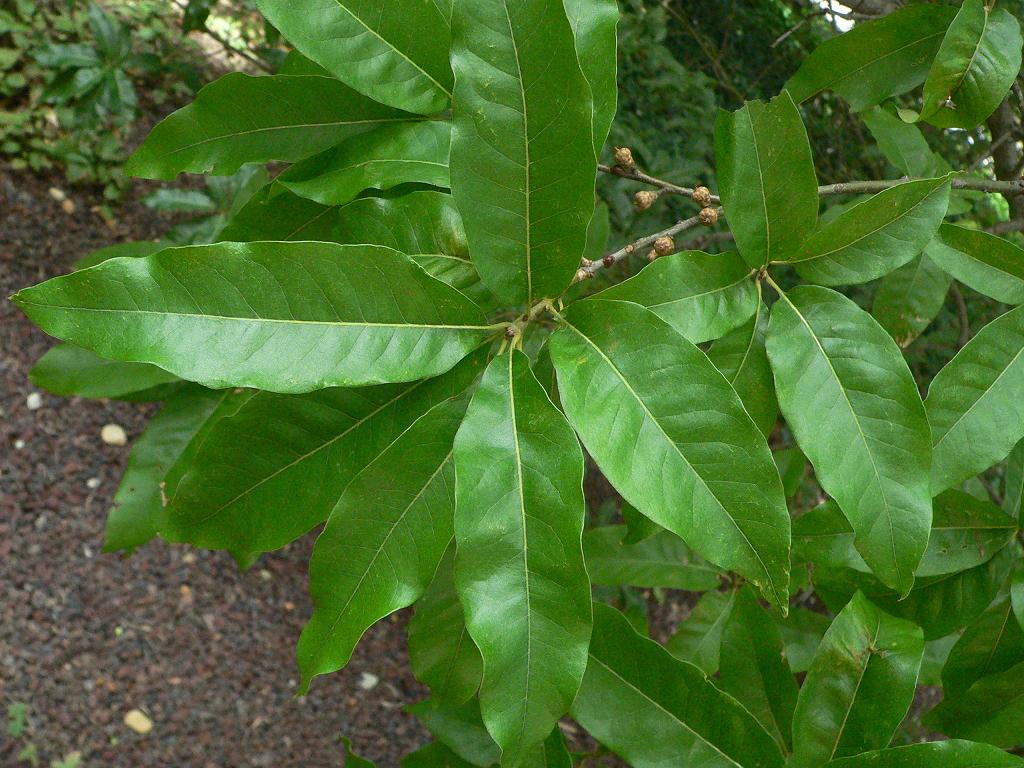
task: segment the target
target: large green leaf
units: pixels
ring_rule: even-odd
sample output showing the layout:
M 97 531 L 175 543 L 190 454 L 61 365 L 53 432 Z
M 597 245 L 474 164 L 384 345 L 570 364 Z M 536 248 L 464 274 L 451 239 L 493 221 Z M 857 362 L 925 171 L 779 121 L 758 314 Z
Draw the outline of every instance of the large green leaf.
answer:
M 1008 304 L 1024 304 L 1024 249 L 999 236 L 950 224 L 944 224 L 939 230 L 939 235 L 927 249 L 927 255 L 943 269 L 959 281 L 981 293 Z
M 591 631 L 590 588 L 584 564 L 581 539 L 585 510 L 582 490 L 583 456 L 573 431 L 532 374 L 527 356 L 516 351 L 494 358 L 484 375 L 455 442 L 456 498 L 455 532 L 458 549 L 454 575 L 470 633 L 485 663 L 480 699 L 487 728 L 502 749 L 504 759 L 513 763 L 547 735 L 572 702 L 586 667 L 586 650 Z
M 104 551 L 131 550 L 146 543 L 157 535 L 166 492 L 162 484 L 168 473 L 207 420 L 222 403 L 231 398 L 230 391 L 217 392 L 199 387 L 190 386 L 169 399 L 148 425 L 133 447 L 123 476 L 107 519 Z
M 326 519 L 353 478 L 382 455 L 417 419 L 439 403 L 465 391 L 484 367 L 484 350 L 478 351 L 440 378 L 405 384 L 358 388 L 331 388 L 299 396 L 259 392 L 232 417 L 221 422 L 211 431 L 173 495 L 161 531 L 165 538 L 211 548 L 225 548 L 235 552 L 269 551 L 282 547 Z
M 1006 95 L 1018 74 L 1021 66 L 1022 38 L 1018 22 L 1007 10 L 981 0 L 965 0 L 945 35 L 925 80 L 921 118 L 940 127 L 974 128 L 994 111 Z
M 333 148 L 294 165 L 278 177 L 279 182 L 294 193 L 325 205 L 340 205 L 350 202 L 366 189 L 386 190 L 404 183 L 418 183 L 444 187 L 449 185 L 448 163 L 451 129 L 449 122 L 424 121 L 382 127 L 371 132 L 357 135 Z
M 824 42 L 808 57 L 786 85 L 795 101 L 802 102 L 824 90 L 834 90 L 846 99 L 856 111 L 875 105 L 887 98 L 913 89 L 924 81 L 930 64 L 955 13 L 953 9 L 944 6 L 914 5 L 896 11 L 880 19 L 856 24 L 849 32 Z
M 1018 441 L 1024 437 L 1024 399 L 1020 395 L 1024 382 L 1024 305 L 1001 316 L 983 328 L 933 379 L 925 402 L 933 438 L 932 492 L 937 493 L 981 472 L 1007 456 Z
M 765 347 L 765 335 L 768 324 L 768 310 L 758 298 L 755 318 L 716 341 L 707 352 L 708 357 L 734 388 L 751 418 L 766 437 L 771 434 L 778 416 L 778 404 L 776 399 L 774 382 Z
M 126 163 L 125 174 L 169 181 L 182 172 L 231 175 L 245 163 L 275 160 L 293 162 L 327 149 L 345 138 L 380 126 L 423 119 L 374 102 L 332 78 L 284 76 L 253 77 L 240 73 L 230 73 L 203 88 L 192 103 L 177 111 L 157 125 Z
M 692 553 L 683 541 L 672 532 L 663 530 L 636 543 L 623 543 L 627 533 L 626 526 L 616 525 L 591 529 L 582 536 L 587 569 L 592 583 L 600 585 L 673 588 L 691 591 L 703 591 L 716 588 L 719 583 L 720 572 Z
M 500 756 L 500 750 L 486 730 L 481 715 L 479 702 L 474 698 L 462 705 L 456 706 L 435 700 L 422 701 L 407 707 L 408 711 L 415 715 L 438 741 L 442 743 L 460 758 L 473 765 L 485 767 L 497 764 Z
M 872 314 L 879 323 L 894 339 L 901 348 L 906 348 L 923 332 L 942 309 L 952 278 L 926 254 L 922 254 L 896 271 L 886 276 L 879 282 L 872 306 Z
M 709 591 L 703 595 L 688 615 L 678 626 L 675 633 L 666 643 L 666 647 L 673 655 L 698 667 L 707 675 L 713 675 L 719 670 L 722 637 L 736 600 L 736 591 L 727 592 Z
M 788 753 L 791 747 L 792 718 L 798 694 L 796 681 L 787 664 L 782 638 L 776 623 L 758 603 L 756 596 L 749 588 L 743 588 L 738 593 L 722 634 L 720 658 L 720 687 L 743 704 L 776 741 L 782 751 Z
M 452 192 L 463 216 L 473 259 L 485 284 L 503 301 L 516 303 L 560 295 L 573 279 L 586 243 L 588 225 L 593 213 L 596 160 L 593 147 L 591 91 L 578 63 L 572 32 L 561 0 L 482 0 L 478 2 L 459 2 L 454 5 L 452 63 L 456 76 L 451 161 Z
M 232 217 L 218 235 L 217 240 L 228 242 L 284 241 L 337 241 L 335 219 L 339 207 L 322 205 L 293 193 L 275 181 L 262 188 Z
M 617 104 L 617 41 L 616 28 L 619 18 L 618 0 L 562 0 L 574 34 L 576 50 L 581 68 L 590 86 L 593 102 L 593 133 L 595 153 L 599 158 L 614 118 Z
M 721 198 L 740 253 L 751 267 L 792 258 L 815 229 L 818 210 L 817 184 L 809 142 L 800 114 L 787 91 L 768 103 L 753 100 L 736 112 L 719 112 L 715 127 L 715 155 Z
M 400 768 L 473 768 L 474 764 L 464 759 L 440 742 L 436 741 L 431 743 L 412 752 L 403 757 L 400 762 Z
M 408 624 L 408 648 L 411 667 L 418 680 L 429 686 L 435 700 L 458 705 L 463 704 L 477 692 L 482 674 L 482 659 L 466 628 L 464 614 L 455 586 L 453 572 L 454 546 L 439 566 L 427 591 L 416 603 L 415 612 Z
M 169 249 L 145 258 L 111 260 L 93 268 L 59 277 L 17 293 L 12 299 L 46 332 L 112 359 L 149 363 L 209 387 L 250 386 L 273 391 L 299 393 L 330 386 L 353 386 L 410 380 L 443 373 L 491 334 L 481 310 L 456 290 L 431 277 L 405 255 L 379 246 L 346 246 L 324 243 L 226 243 Z
M 912 702 L 924 648 L 921 628 L 880 611 L 858 592 L 836 618 L 824 637 L 801 688 L 793 719 L 794 751 L 790 764 L 794 768 L 816 768 L 835 758 L 886 747 Z
M 376 0 L 257 0 L 256 5 L 268 20 L 301 52 L 350 86 L 385 104 L 425 114 L 440 112 L 446 107 L 451 96 L 453 78 L 448 59 L 450 40 L 449 18 L 431 0 L 390 0 L 383 4 Z
M 570 306 L 550 344 L 564 410 L 610 483 L 634 506 L 657 523 L 681 536 L 696 552 L 717 565 L 741 573 L 779 606 L 788 603 L 789 520 L 780 480 L 764 437 L 750 418 L 732 387 L 705 355 L 652 312 L 632 303 L 589 300 Z
M 805 241 L 800 251 L 791 258 L 801 276 L 810 281 L 825 285 L 839 285 L 866 282 L 889 273 L 918 256 L 934 235 L 945 215 L 949 199 L 950 177 L 902 183 L 883 191 L 832 219 Z
M 829 768 L 1022 768 L 1024 760 L 1009 754 L 990 745 L 959 740 L 919 743 L 868 752 L 834 761 L 829 764 Z
M 860 590 L 884 611 L 912 622 L 923 628 L 927 641 L 941 638 L 969 624 L 987 608 L 1005 581 L 1014 557 L 1012 548 L 1006 546 L 985 563 L 963 571 L 918 579 L 912 591 L 902 599 L 871 575 L 848 568 L 815 568 L 814 582 L 817 595 L 833 610 L 840 609 L 854 593 Z
M 927 548 L 915 573 L 915 577 L 926 578 L 960 572 L 985 563 L 1012 539 L 1017 530 L 1016 521 L 996 506 L 958 490 L 948 490 L 934 499 L 933 520 Z M 854 537 L 853 529 L 832 500 L 793 520 L 794 561 L 804 560 L 828 568 L 844 567 L 867 573 L 870 569 L 853 547 Z
M 906 122 L 882 107 L 874 107 L 859 113 L 861 118 L 869 129 L 879 148 L 892 165 L 904 175 L 913 178 L 926 178 L 941 175 L 943 161 L 933 151 L 917 125 Z
M 784 761 L 776 743 L 745 708 L 715 686 L 699 668 L 673 657 L 656 643 L 637 634 L 624 616 L 606 605 L 594 605 L 595 625 L 586 675 L 572 710 L 573 717 L 597 740 L 615 752 L 636 768 L 657 768 L 680 765 L 726 768 L 782 768 Z
M 1007 749 L 1024 744 L 1024 661 L 1002 672 L 980 679 L 960 695 L 946 698 L 924 718 L 923 723 L 952 737 L 990 743 Z
M 310 560 L 310 593 L 316 607 L 298 642 L 297 657 L 302 677 L 300 693 L 307 691 L 311 678 L 343 668 L 365 629 L 394 611 L 412 604 L 426 589 L 453 535 L 454 485 L 453 442 L 468 403 L 462 398 L 440 403 L 421 417 L 346 486 L 317 541 Z
M 67 397 L 106 398 L 132 400 L 160 400 L 166 394 L 172 391 L 180 380 L 175 376 L 155 366 L 142 363 L 130 363 L 108 360 L 89 351 L 69 344 L 59 344 L 46 352 L 29 372 L 29 377 L 34 385 L 54 394 Z
M 1012 603 L 1009 595 L 1003 595 L 979 617 L 969 625 L 952 649 L 942 672 L 942 682 L 945 696 L 954 698 L 965 691 L 975 682 L 987 676 L 1005 671 L 1016 664 L 1024 661 L 1024 631 L 1018 624 L 1012 610 Z
M 773 305 L 767 337 L 767 350 L 774 374 L 780 407 L 799 444 L 815 468 L 818 481 L 837 502 L 855 529 L 857 549 L 881 580 L 904 595 L 911 589 L 914 573 L 927 544 L 931 519 L 931 497 L 929 485 L 930 452 L 928 424 L 914 378 L 893 339 L 865 312 L 847 297 L 825 288 L 802 286 L 784 295 Z
M 645 306 L 671 325 L 686 338 L 696 344 L 719 338 L 751 318 L 755 313 L 758 302 L 757 291 L 749 268 L 735 251 L 711 255 L 698 251 L 686 251 L 658 259 L 631 278 L 595 295 L 603 300 L 629 301 Z

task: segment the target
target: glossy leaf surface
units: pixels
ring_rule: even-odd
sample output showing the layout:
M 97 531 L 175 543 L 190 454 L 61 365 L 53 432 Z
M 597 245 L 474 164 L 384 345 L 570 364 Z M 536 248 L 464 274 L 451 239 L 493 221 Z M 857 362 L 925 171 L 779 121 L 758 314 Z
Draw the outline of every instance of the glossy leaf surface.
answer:
M 673 655 L 698 667 L 708 675 L 714 675 L 719 670 L 722 637 L 735 603 L 736 592 L 727 592 L 709 591 L 704 594 L 683 621 L 679 625 L 675 633 L 666 643 L 666 647 Z
M 725 377 L 736 391 L 751 418 L 766 437 L 771 434 L 778 416 L 778 405 L 775 393 L 775 385 L 765 346 L 765 335 L 768 325 L 768 309 L 759 301 L 756 308 L 754 318 L 716 341 L 707 352 L 708 358 Z
M 719 571 L 692 553 L 678 536 L 668 531 L 661 531 L 636 543 L 625 543 L 626 527 L 616 525 L 591 529 L 583 534 L 583 545 L 588 573 L 593 584 L 617 586 L 660 587 L 696 591 L 702 591 L 715 588 L 719 583 Z
M 951 224 L 944 224 L 939 231 L 939 235 L 927 250 L 927 255 L 944 270 L 962 283 L 983 294 L 1009 304 L 1024 304 L 1024 250 L 1008 240 L 988 233 Z
M 59 344 L 47 351 L 28 373 L 33 384 L 53 394 L 69 397 L 103 398 L 137 400 L 159 399 L 181 381 L 177 377 L 155 366 L 142 363 L 130 363 L 108 360 L 89 351 L 69 344 Z
M 616 112 L 618 91 L 617 76 L 617 40 L 616 29 L 619 19 L 619 10 L 617 0 L 563 0 L 566 13 L 573 31 L 579 63 L 590 88 L 593 101 L 593 132 L 595 155 L 599 158 Z
M 829 764 L 830 768 L 1018 768 L 1024 764 L 1024 760 L 1006 753 L 990 745 L 960 740 L 919 743 L 868 752 L 834 761 Z

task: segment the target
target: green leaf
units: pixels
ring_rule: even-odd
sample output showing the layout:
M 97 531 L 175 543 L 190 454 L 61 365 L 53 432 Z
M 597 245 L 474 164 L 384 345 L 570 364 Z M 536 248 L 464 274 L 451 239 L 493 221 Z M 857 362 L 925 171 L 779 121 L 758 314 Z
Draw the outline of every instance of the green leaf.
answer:
M 123 476 L 107 519 L 104 551 L 132 550 L 155 537 L 165 501 L 164 479 L 203 425 L 223 402 L 230 397 L 230 392 L 216 392 L 192 386 L 169 399 L 148 425 L 133 447 Z
M 560 295 L 570 283 L 580 263 L 593 210 L 596 161 L 593 147 L 591 91 L 577 61 L 572 32 L 561 0 L 487 0 L 483 2 L 460 2 L 454 5 L 452 63 L 456 76 L 451 161 L 452 192 L 464 219 L 473 259 L 485 285 L 504 302 L 519 303 Z
M 1012 607 L 1020 627 L 1024 630 L 1024 567 L 1018 564 L 1011 580 L 1010 592 Z
M 1008 459 L 1005 477 L 1005 484 L 1003 504 L 1003 509 L 1012 517 L 1017 520 L 1019 525 L 1024 526 L 1024 440 L 1020 440 L 1012 450 Z
M 593 584 L 611 586 L 661 587 L 694 591 L 702 591 L 716 588 L 719 583 L 719 571 L 692 553 L 683 541 L 673 533 L 663 530 L 637 543 L 623 543 L 627 532 L 626 526 L 617 525 L 591 529 L 582 536 L 587 569 Z
M 457 707 L 432 700 L 422 701 L 407 707 L 408 711 L 415 715 L 431 733 L 435 738 L 455 753 L 460 758 L 476 766 L 490 766 L 499 762 L 500 750 L 488 733 L 481 718 L 479 701 L 471 699 L 464 704 Z
M 1024 765 L 1024 761 L 990 745 L 958 740 L 919 743 L 868 752 L 834 761 L 829 764 L 829 768 L 1019 768 Z
M 74 262 L 73 269 L 78 270 L 85 269 L 112 258 L 121 257 L 138 257 L 151 255 L 167 247 L 166 243 L 155 241 L 130 241 L 105 247 L 92 252 L 88 255 Z
M 289 51 L 278 69 L 277 74 L 284 75 L 309 76 L 319 76 L 330 77 L 333 75 L 328 70 L 303 55 L 298 51 L 293 49 Z
M 717 340 L 707 352 L 708 358 L 725 377 L 736 391 L 751 418 L 766 437 L 773 431 L 778 415 L 778 404 L 776 399 L 774 382 L 765 347 L 765 335 L 768 324 L 768 312 L 763 303 L 758 299 L 754 317 L 750 321 Z M 787 497 L 793 495 L 787 491 Z
M 925 253 L 880 280 L 876 291 L 871 313 L 879 323 L 893 338 L 901 348 L 906 348 L 923 332 L 942 309 L 952 278 Z
M 830 624 L 829 617 L 820 613 L 794 606 L 786 618 L 776 616 L 776 621 L 784 643 L 785 653 L 790 668 L 793 673 L 807 672 L 822 639 Z
M 745 411 L 734 390 L 703 353 L 653 313 L 632 303 L 589 300 L 571 306 L 562 318 L 561 328 L 551 337 L 550 345 L 564 411 L 610 483 L 634 506 L 654 521 L 683 538 L 696 552 L 718 566 L 742 573 L 776 605 L 788 603 L 789 519 L 778 474 L 764 437 Z
M 456 705 L 462 705 L 476 693 L 482 676 L 482 659 L 466 628 L 464 614 L 455 586 L 453 574 L 454 547 L 450 549 L 438 568 L 428 590 L 416 603 L 415 612 L 408 625 L 408 648 L 411 668 L 418 680 L 429 686 L 435 700 Z
M 29 377 L 34 385 L 54 394 L 66 397 L 104 398 L 134 400 L 160 400 L 180 381 L 177 377 L 155 366 L 139 363 L 127 363 L 107 360 L 87 350 L 67 344 L 59 344 L 46 352 L 29 372 Z
M 589 583 L 584 565 L 581 539 L 585 510 L 582 489 L 583 455 L 573 431 L 533 376 L 526 355 L 514 352 L 494 358 L 475 393 L 454 447 L 457 474 L 455 530 L 458 547 L 454 575 L 470 634 L 485 660 L 480 699 L 486 727 L 502 749 L 503 759 L 514 762 L 545 737 L 568 709 L 583 676 L 591 627 Z
M 942 672 L 944 696 L 954 698 L 967 690 L 973 683 L 987 676 L 1005 671 L 1016 664 L 1024 661 L 1024 631 L 1018 624 L 1012 610 L 1012 603 L 1009 595 L 1003 595 L 980 616 L 970 624 L 952 649 Z
M 377 246 L 346 246 L 324 243 L 224 243 L 171 249 L 140 259 L 117 259 L 22 290 L 12 298 L 45 332 L 115 360 L 151 363 L 177 375 L 212 388 L 245 386 L 297 394 L 329 386 L 354 386 L 416 379 L 445 372 L 492 333 L 480 309 L 458 292 L 428 275 L 405 255 Z
M 950 7 L 914 5 L 899 9 L 879 19 L 857 24 L 849 31 L 822 44 L 805 60 L 798 71 L 785 85 L 796 102 L 803 102 L 824 90 L 833 90 L 847 100 L 855 111 L 860 111 L 893 96 L 909 91 L 924 82 L 929 66 L 955 13 Z
M 923 723 L 952 737 L 990 743 L 1003 748 L 1010 748 L 1024 744 L 1024 661 L 1002 672 L 980 679 L 960 695 L 947 698 L 924 717 Z
M 401 768 L 471 768 L 474 764 L 465 760 L 440 742 L 431 742 L 431 743 L 403 757 L 400 763 Z
M 603 202 L 599 201 L 595 205 L 594 212 L 588 226 L 587 241 L 583 257 L 595 261 L 603 257 L 610 235 L 610 215 L 608 205 Z
M 413 383 L 351 389 L 331 388 L 299 396 L 259 392 L 233 416 L 217 425 L 190 464 L 169 505 L 161 533 L 171 541 L 187 541 L 198 546 L 229 549 L 234 553 L 268 551 L 280 548 L 327 518 L 351 480 L 377 460 L 423 415 L 440 403 L 465 391 L 478 376 L 485 362 L 485 350 L 479 350 L 442 377 Z
M 802 451 L 797 447 L 773 451 L 773 456 L 783 483 L 784 491 L 787 499 L 791 499 L 798 492 L 806 474 L 807 460 Z
M 593 132 L 595 155 L 599 158 L 615 116 L 617 101 L 617 42 L 616 27 L 620 18 L 617 0 L 562 0 L 574 34 L 576 51 L 582 71 L 590 87 L 593 101 Z
M 994 112 L 1009 90 L 1021 67 L 1022 39 L 1019 24 L 1005 8 L 995 9 L 983 0 L 965 0 L 943 39 L 925 81 L 921 118 L 940 127 L 973 128 Z
M 743 588 L 738 593 L 722 634 L 720 658 L 721 671 L 720 687 L 744 705 L 787 754 L 791 748 L 792 719 L 798 693 L 796 681 L 788 666 L 781 635 L 774 621 L 758 603 L 756 596 L 749 588 Z
M 573 717 L 599 741 L 636 768 L 652 768 L 680 764 L 681 757 L 692 766 L 739 766 L 743 768 L 780 768 L 785 764 L 776 744 L 747 711 L 731 697 L 717 689 L 699 668 L 673 657 L 658 644 L 635 633 L 626 618 L 606 605 L 594 604 L 595 625 L 586 675 L 572 710 Z
M 808 138 L 799 112 L 788 93 L 784 92 L 769 103 L 750 101 L 741 109 L 732 113 L 720 111 L 715 126 L 715 155 L 721 198 L 740 253 L 748 265 L 757 268 L 772 261 L 784 261 L 792 258 L 815 229 L 818 210 L 817 183 Z
M 1018 441 L 1024 437 L 1024 400 L 1019 396 L 1024 383 L 1024 307 L 1018 307 L 986 325 L 933 379 L 925 402 L 933 438 L 932 492 L 937 493 L 981 472 L 1007 456 Z
M 254 77 L 240 73 L 231 73 L 204 87 L 191 104 L 177 111 L 157 125 L 125 164 L 125 174 L 169 181 L 182 172 L 231 175 L 245 163 L 275 160 L 293 162 L 325 150 L 348 137 L 381 126 L 423 119 L 373 102 L 335 79 L 278 75 Z
M 528 753 L 519 761 L 514 764 L 516 768 L 573 768 L 573 762 L 560 729 L 557 725 L 544 741 L 530 749 Z M 512 765 L 510 762 L 505 765 Z
M 934 499 L 933 522 L 927 548 L 914 575 L 925 578 L 960 572 L 985 563 L 1012 539 L 1017 530 L 1016 521 L 994 505 L 957 490 L 948 490 Z M 870 569 L 853 548 L 853 530 L 834 502 L 830 501 L 793 520 L 794 561 L 804 560 L 830 568 L 845 567 L 867 573 Z
M 373 763 L 360 757 L 353 752 L 351 746 L 351 740 L 343 736 L 340 740 L 344 748 L 344 756 L 343 768 L 375 768 Z
M 366 189 L 386 190 L 404 183 L 421 183 L 447 188 L 449 184 L 448 162 L 451 130 L 449 122 L 426 121 L 384 126 L 373 131 L 353 136 L 333 148 L 295 164 L 278 177 L 279 183 L 294 193 L 325 205 L 340 205 L 350 202 Z
M 361 635 L 378 620 L 415 602 L 425 591 L 452 537 L 455 472 L 452 456 L 454 439 L 468 403 L 462 398 L 438 404 L 419 419 L 353 479 L 341 495 L 317 541 L 310 560 L 310 594 L 316 607 L 300 638 L 296 652 L 302 678 L 298 691 L 307 692 L 311 678 L 345 667 Z
M 904 121 L 884 108 L 874 107 L 860 113 L 861 118 L 867 126 L 885 157 L 901 174 L 913 178 L 926 178 L 940 175 L 942 171 L 942 161 L 932 150 L 918 127 Z
M 823 765 L 831 760 L 886 746 L 912 703 L 924 647 L 923 635 L 919 627 L 880 611 L 858 592 L 836 618 L 824 637 L 800 691 L 793 720 L 794 752 L 790 764 L 794 768 L 809 768 Z
M 626 535 L 622 539 L 623 544 L 636 544 L 656 534 L 664 529 L 639 512 L 636 508 L 624 500 L 620 508 L 620 514 L 627 527 Z M 557 378 L 554 386 L 557 390 Z
M 384 5 L 374 0 L 257 0 L 256 5 L 270 23 L 284 35 L 297 49 L 348 85 L 385 104 L 424 114 L 432 114 L 444 110 L 451 97 L 453 77 L 448 57 L 451 42 L 449 20 L 434 3 L 423 0 L 390 0 Z
M 913 590 L 903 599 L 879 582 L 874 576 L 849 569 L 816 568 L 814 575 L 815 591 L 830 608 L 838 609 L 859 589 L 873 602 L 886 612 L 912 622 L 923 628 L 927 641 L 941 638 L 963 627 L 982 613 L 992 601 L 1005 580 L 1013 559 L 1012 548 L 1004 548 L 985 563 L 963 571 L 918 579 Z
M 840 285 L 866 282 L 890 273 L 918 256 L 935 234 L 945 215 L 949 200 L 950 180 L 948 176 L 944 178 L 905 182 L 883 191 L 846 211 L 817 230 L 791 259 L 800 275 L 806 280 L 824 285 Z
M 758 303 L 757 290 L 751 276 L 751 271 L 735 251 L 712 255 L 698 251 L 684 251 L 659 259 L 648 265 L 635 276 L 596 294 L 602 300 L 629 301 L 648 308 L 668 323 L 690 341 L 696 344 L 719 338 L 741 325 L 755 314 Z
M 780 407 L 802 450 L 814 466 L 819 483 L 837 502 L 856 530 L 855 546 L 878 577 L 903 595 L 910 591 L 916 569 L 927 544 L 931 517 L 931 497 L 929 485 L 930 450 L 928 424 L 914 378 L 893 339 L 865 312 L 845 296 L 824 288 L 803 285 L 784 295 L 773 307 L 767 337 L 767 350 L 774 374 Z
M 944 224 L 939 230 L 939 236 L 928 246 L 927 255 L 943 269 L 959 281 L 981 293 L 1008 304 L 1024 304 L 1024 249 L 999 236 L 950 224 Z
M 281 241 L 337 241 L 336 217 L 339 206 L 325 206 L 294 194 L 275 181 L 266 185 L 248 200 L 246 204 L 234 214 L 217 237 L 218 241 L 231 242 Z
M 734 591 L 726 593 L 715 591 L 709 591 L 703 595 L 685 619 L 680 623 L 675 633 L 666 643 L 667 650 L 675 656 L 696 666 L 709 676 L 714 674 L 719 670 L 722 636 L 736 601 L 736 595 Z

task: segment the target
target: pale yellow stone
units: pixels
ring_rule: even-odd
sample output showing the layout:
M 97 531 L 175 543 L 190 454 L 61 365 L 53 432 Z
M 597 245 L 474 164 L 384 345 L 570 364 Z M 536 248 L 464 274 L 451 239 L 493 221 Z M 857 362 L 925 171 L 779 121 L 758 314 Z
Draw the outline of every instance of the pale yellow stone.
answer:
M 122 446 L 127 444 L 127 435 L 124 429 L 120 426 L 116 424 L 106 424 L 101 431 L 101 438 L 104 443 L 117 446 Z
M 153 727 L 153 722 L 145 713 L 138 709 L 132 709 L 124 715 L 124 724 L 137 733 L 145 735 L 149 733 Z

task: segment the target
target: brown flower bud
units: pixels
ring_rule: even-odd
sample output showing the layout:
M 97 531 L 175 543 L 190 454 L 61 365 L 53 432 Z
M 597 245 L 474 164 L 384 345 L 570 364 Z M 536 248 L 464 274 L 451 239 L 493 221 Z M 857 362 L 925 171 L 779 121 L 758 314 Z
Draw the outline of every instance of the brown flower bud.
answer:
M 703 186 L 699 186 L 693 190 L 692 199 L 703 208 L 708 207 L 711 203 L 712 199 L 712 195 L 709 189 Z
M 577 271 L 575 277 L 575 282 L 580 282 L 587 279 L 590 275 L 588 270 L 582 268 Z
M 611 255 L 607 255 L 602 259 L 602 263 L 605 268 L 611 267 L 615 262 L 615 258 Z
M 516 338 L 515 337 L 517 334 L 517 330 L 514 325 L 510 325 L 506 328 L 504 336 L 508 339 Z
M 706 207 L 699 212 L 699 219 L 700 223 L 706 226 L 712 226 L 716 224 L 718 220 L 718 212 L 716 208 Z
M 637 167 L 630 148 L 626 147 L 620 147 L 615 149 L 614 157 L 615 165 L 625 171 L 632 171 Z
M 642 190 L 635 193 L 633 200 L 636 210 L 643 211 L 650 209 L 658 198 L 658 193 L 647 190 Z
M 654 246 L 657 255 L 662 256 L 668 255 L 675 252 L 675 244 L 673 238 L 666 236 L 661 236 L 655 241 Z
M 658 257 L 657 251 L 652 249 L 647 255 L 646 259 L 650 262 L 655 261 Z

